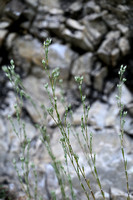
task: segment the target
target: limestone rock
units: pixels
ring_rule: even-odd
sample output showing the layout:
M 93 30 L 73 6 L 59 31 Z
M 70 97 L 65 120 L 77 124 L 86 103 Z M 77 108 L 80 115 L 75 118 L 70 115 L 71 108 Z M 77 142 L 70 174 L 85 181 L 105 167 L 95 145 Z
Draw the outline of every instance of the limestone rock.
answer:
M 120 57 L 120 52 L 118 48 L 114 48 L 111 53 L 111 58 L 112 66 L 116 66 L 118 61 Z
M 26 89 L 28 96 L 29 94 L 31 98 L 36 106 L 35 108 L 30 101 L 27 101 L 24 105 L 29 114 L 31 118 L 35 123 L 39 123 L 43 121 L 44 113 L 43 109 L 41 109 L 41 105 L 44 104 L 45 104 L 46 108 L 50 107 L 50 104 L 48 100 L 48 96 L 44 88 L 44 83 L 45 85 L 47 81 L 42 79 L 41 80 L 32 76 L 29 76 L 29 77 L 23 80 L 23 84 Z M 32 85 L 32 89 L 31 91 L 31 87 Z
M 130 46 L 129 42 L 125 37 L 121 37 L 119 41 L 119 44 L 118 44 L 123 56 L 127 55 L 128 54 L 130 50 Z
M 11 22 L 6 21 L 2 21 L 1 23 L 0 21 L 0 29 L 5 29 L 9 27 L 10 23 Z
M 64 13 L 62 9 L 57 8 L 53 8 L 49 10 L 49 13 L 53 15 L 63 15 Z
M 100 10 L 100 6 L 98 6 L 94 1 L 90 1 L 86 3 L 84 7 L 85 11 L 85 14 L 89 14 L 94 12 L 95 13 L 99 13 L 101 9 Z
M 115 16 L 115 15 L 107 13 L 109 14 L 105 15 L 107 16 L 103 18 L 103 19 L 110 28 L 115 30 L 117 26 L 119 21 L 118 20 Z
M 19 18 L 23 12 L 25 8 L 25 6 L 21 1 L 13 0 L 11 1 L 10 1 L 5 10 L 6 14 L 7 14 L 12 18 L 15 20 L 19 19 Z
M 89 112 L 89 121 L 92 126 L 96 128 L 101 129 L 104 127 L 105 123 L 106 116 L 108 111 L 108 105 L 100 102 L 100 101 L 97 100 L 97 101 L 92 104 Z
M 126 108 L 131 115 L 133 116 L 133 103 L 130 103 L 126 105 Z
M 111 199 L 114 200 L 124 200 L 128 197 L 126 193 L 126 192 L 123 191 L 117 188 L 111 188 Z M 131 200 L 133 200 L 132 194 L 130 197 Z
M 81 124 L 81 117 L 83 114 L 83 109 L 82 105 L 78 108 L 77 108 L 73 114 L 73 120 L 72 121 L 73 125 L 75 125 L 76 126 Z
M 69 26 L 71 28 L 81 31 L 83 31 L 85 27 L 79 23 L 75 20 L 71 19 L 68 19 L 66 22 L 67 26 Z
M 104 90 L 104 94 L 108 95 L 113 91 L 115 87 L 115 83 L 114 83 L 111 81 L 112 82 L 108 81 L 107 80 Z
M 100 191 L 99 191 L 95 193 L 95 196 L 96 200 L 102 199 L 103 197 Z M 109 193 L 105 192 L 104 191 L 105 198 L 108 200 L 110 199 L 110 197 Z
M 69 7 L 69 8 L 70 13 L 74 14 L 72 13 L 77 13 L 81 11 L 82 7 L 82 3 L 79 1 L 72 3 Z
M 84 82 L 88 85 L 92 84 L 91 83 L 90 79 L 90 75 L 94 62 L 94 57 L 92 53 L 87 53 L 81 56 L 77 59 L 74 61 L 72 69 L 72 72 L 71 72 L 73 76 L 83 76 L 84 78 Z
M 30 0 L 26 0 L 26 3 L 33 7 L 33 8 L 38 6 L 38 0 L 33 0 L 35 1 Z
M 119 59 L 120 53 L 120 51 L 119 51 L 117 42 L 120 36 L 120 32 L 118 31 L 113 31 L 109 33 L 108 33 L 105 40 L 103 42 L 99 48 L 97 53 L 99 57 L 102 61 L 108 65 L 116 66 L 117 63 Z
M 98 46 L 96 45 L 100 44 L 101 40 L 107 31 L 107 28 L 103 21 L 100 20 L 99 15 L 97 18 L 97 14 L 94 18 L 94 20 L 92 16 L 92 20 L 90 17 L 89 19 L 89 16 L 82 19 L 82 23 L 85 25 L 86 29 L 85 34 L 87 38 L 90 42 L 91 43 L 93 44 L 91 45 Z
M 14 106 L 16 103 L 16 97 L 14 93 L 10 91 L 5 99 L 5 101 L 3 107 L 5 109 L 1 110 L 0 114 L 1 112 L 1 115 L 7 118 L 9 116 L 7 115 L 13 116 L 15 114 L 15 110 Z
M 19 68 L 23 71 L 23 75 L 26 76 L 29 72 L 31 70 L 31 66 L 35 65 L 42 66 L 42 60 L 44 57 L 43 43 L 42 45 L 38 40 L 39 39 L 34 39 L 33 37 L 29 35 L 25 35 L 25 36 L 21 38 L 22 37 L 18 37 L 14 39 L 13 40 L 13 44 L 10 51 L 10 59 L 14 59 L 15 65 L 15 66 Z
M 103 90 L 104 82 L 104 80 L 107 75 L 107 68 L 106 67 L 100 68 L 99 67 L 97 64 L 96 69 L 92 72 L 93 78 L 94 76 L 94 81 L 93 86 L 96 90 L 101 91 Z
M 74 34 L 71 30 L 67 29 L 64 29 L 62 33 L 62 38 L 63 36 L 66 40 L 66 41 L 70 42 L 75 46 L 80 47 L 82 49 L 92 51 L 94 50 L 94 46 L 92 44 L 88 39 L 86 35 L 86 31 L 82 32 L 83 31 L 75 31 Z
M 42 30 L 42 29 L 51 30 L 55 32 L 55 30 L 58 35 L 58 33 L 61 28 L 62 23 L 66 20 L 65 19 L 62 15 L 59 14 L 55 15 L 52 14 L 52 15 L 47 14 L 49 15 L 42 16 L 41 14 L 40 17 L 38 15 L 38 20 L 37 18 L 33 25 L 35 26 L 33 27 L 36 27 Z
M 12 45 L 12 44 L 14 40 L 17 36 L 16 33 L 10 33 L 7 38 L 6 41 L 6 45 L 8 49 L 11 49 Z
M 67 79 L 69 76 L 70 71 L 71 63 L 74 58 L 75 55 L 73 51 L 67 46 L 61 44 L 55 43 L 56 44 L 52 44 L 49 48 L 49 64 L 50 68 L 54 69 L 55 68 L 59 67 L 60 71 L 60 77 L 64 79 Z
M 23 80 L 23 84 L 26 89 L 28 96 L 29 94 L 31 98 L 34 103 L 34 106 L 30 100 L 27 100 L 24 105 L 24 106 L 34 123 L 39 123 L 39 124 L 43 123 L 43 125 L 55 126 L 55 123 L 49 115 L 47 117 L 47 109 L 51 107 L 51 104 L 48 95 L 47 91 L 46 91 L 44 86 L 47 82 L 48 84 L 48 80 L 43 78 L 39 79 L 34 77 L 35 76 L 29 76 L 29 77 Z M 56 88 L 55 93 L 57 100 L 58 111 L 60 115 L 61 119 L 65 111 L 65 109 L 62 104 L 61 101 L 61 96 L 60 89 Z M 56 113 L 54 112 L 53 114 L 55 118 L 56 120 L 57 118 Z M 50 88 L 50 94 L 52 98 L 52 92 Z M 32 86 L 32 91 L 31 88 L 31 84 Z M 43 109 L 42 107 L 43 105 Z
M 125 104 L 123 105 L 128 105 L 132 100 L 132 95 L 130 91 L 129 90 L 126 85 L 123 85 L 122 94 L 123 92 L 122 98 L 122 102 Z M 112 104 L 116 104 L 116 95 L 118 95 L 118 88 L 116 88 L 114 92 L 111 94 L 110 93 L 109 99 L 109 103 Z
M 14 42 L 14 49 L 18 52 L 14 52 L 14 53 L 18 53 L 18 55 L 13 55 L 15 56 L 19 56 L 19 59 L 21 59 L 21 57 L 27 61 L 28 62 L 32 62 L 36 64 L 37 65 L 43 66 L 41 62 L 44 57 L 44 53 L 43 46 L 37 39 L 31 38 L 33 37 L 26 35 L 28 36 L 26 36 L 22 38 L 17 38 Z
M 126 116 L 125 121 L 124 130 L 126 134 L 127 132 L 127 134 L 132 136 L 133 134 L 133 121 L 131 117 L 128 116 L 130 115 Z
M 23 22 L 22 23 L 22 24 L 25 23 L 31 23 L 31 22 L 34 18 L 35 14 L 32 8 L 32 6 L 28 6 L 26 7 L 28 8 L 24 9 L 23 13 L 24 17 L 28 20 Z M 33 4 L 34 4 L 34 3 L 32 0 Z M 36 0 L 35 3 L 36 5 Z M 22 26 L 23 25 L 21 25 L 21 26 Z
M 15 134 L 15 130 L 14 132 L 12 125 L 9 120 L 7 123 L 8 129 L 7 137 L 6 141 L 9 146 L 10 144 L 10 150 L 9 148 L 10 156 L 10 160 L 14 158 L 16 155 L 16 161 L 21 155 L 22 149 L 21 145 L 23 141 L 24 142 L 25 138 L 24 140 L 24 135 L 23 131 L 21 127 L 22 125 L 21 123 L 21 126 L 20 126 L 16 118 L 12 118 L 14 126 L 15 126 L 16 132 Z M 30 123 L 23 120 L 20 122 L 25 123 L 25 131 L 29 140 L 30 138 L 32 142 L 33 140 L 34 142 L 34 138 L 38 136 L 38 133 L 34 126 L 30 124 Z M 30 156 L 36 155 L 31 153 L 33 152 L 31 149 L 30 154 Z M 21 128 L 21 132 L 20 129 L 20 127 Z M 18 136 L 16 135 L 17 133 L 18 135 Z M 35 152 L 35 149 L 34 150 Z
M 119 114 L 119 109 L 117 105 L 115 104 L 111 106 L 108 110 L 108 112 L 106 116 L 105 122 L 105 126 L 109 127 L 113 127 L 116 126 L 116 121 L 117 117 Z
M 129 28 L 126 26 L 122 24 L 117 24 L 117 28 L 120 30 L 123 35 L 128 36 L 129 36 Z
M 40 0 L 40 3 L 43 5 L 47 6 L 49 9 L 54 8 L 60 8 L 59 0 L 54 0 L 56 1 L 50 0 Z

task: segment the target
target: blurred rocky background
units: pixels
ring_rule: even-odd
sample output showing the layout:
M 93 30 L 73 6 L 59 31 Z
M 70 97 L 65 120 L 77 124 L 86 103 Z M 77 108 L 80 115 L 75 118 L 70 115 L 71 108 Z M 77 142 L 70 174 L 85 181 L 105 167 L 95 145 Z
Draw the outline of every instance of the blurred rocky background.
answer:
M 121 64 L 127 65 L 126 77 L 127 81 L 123 89 L 123 101 L 128 112 L 126 119 L 125 132 L 125 138 L 126 156 L 128 163 L 128 168 L 130 188 L 130 193 L 133 194 L 133 0 L 127 0 L 49 0 L 0 0 L 0 139 L 0 185 L 8 190 L 6 194 L 6 199 L 10 196 L 13 200 L 20 195 L 20 188 L 15 170 L 12 163 L 14 157 L 19 161 L 20 145 L 15 135 L 7 118 L 9 113 L 16 121 L 14 105 L 16 101 L 14 90 L 2 71 L 2 65 L 9 65 L 11 59 L 15 61 L 16 70 L 21 76 L 23 84 L 39 107 L 43 102 L 48 108 L 48 98 L 43 86 L 47 79 L 42 67 L 42 60 L 44 57 L 43 42 L 48 37 L 52 38 L 52 42 L 49 52 L 49 64 L 51 68 L 59 67 L 61 72 L 61 77 L 64 81 L 63 86 L 65 90 L 64 94 L 68 103 L 71 103 L 74 114 L 74 119 L 73 124 L 76 130 L 80 132 L 80 121 L 82 110 L 80 98 L 77 87 L 74 80 L 74 76 L 83 74 L 84 78 L 83 91 L 87 98 L 85 103 L 91 105 L 88 127 L 94 134 L 93 150 L 97 155 L 97 163 L 100 179 L 106 192 L 106 199 L 117 199 L 126 200 L 126 184 L 120 150 L 119 131 L 119 113 L 115 97 L 117 93 L 118 73 Z M 26 128 L 28 135 L 32 140 L 30 154 L 37 167 L 39 179 L 39 188 L 44 200 L 49 200 L 49 191 L 54 190 L 56 191 L 58 199 L 60 199 L 60 194 L 56 177 L 48 154 L 46 150 L 39 139 L 39 134 L 32 124 L 39 122 L 40 118 L 30 105 L 25 100 L 22 112 L 23 119 L 26 124 Z M 47 126 L 48 132 L 51 136 L 51 144 L 57 158 L 63 161 L 64 159 L 59 140 L 59 131 L 52 121 L 49 117 Z M 84 164 L 87 176 L 89 177 L 96 193 L 97 200 L 100 200 L 98 189 L 80 149 L 77 145 L 75 138 L 71 136 L 73 145 L 80 158 L 80 162 Z M 70 164 L 70 166 L 75 192 L 79 200 L 86 199 Z M 59 111 L 62 117 L 65 111 L 61 104 L 61 99 L 59 91 L 57 91 Z M 31 175 L 31 182 L 33 182 Z

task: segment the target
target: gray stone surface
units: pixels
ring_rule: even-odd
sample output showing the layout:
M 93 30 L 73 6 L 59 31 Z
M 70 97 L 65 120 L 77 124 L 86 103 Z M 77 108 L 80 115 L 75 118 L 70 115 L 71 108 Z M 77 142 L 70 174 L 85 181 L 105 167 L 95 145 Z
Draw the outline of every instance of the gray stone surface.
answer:
M 66 46 L 61 44 L 55 43 L 56 44 L 52 44 L 49 49 L 49 64 L 50 68 L 54 69 L 55 68 L 59 67 L 60 71 L 60 74 L 61 78 L 66 79 L 68 79 L 70 72 L 70 70 L 71 64 L 73 60 L 75 55 L 73 51 L 68 47 L 70 46 Z
M 18 55 L 15 55 L 21 57 L 26 60 L 26 61 L 35 63 L 37 65 L 41 65 L 41 62 L 44 56 L 43 45 L 36 39 L 35 39 L 29 35 L 28 35 L 23 38 L 17 38 L 14 42 L 14 46 L 13 48 L 17 51 L 14 53 L 18 53 Z
M 124 84 L 122 88 L 122 93 L 123 93 L 122 97 L 121 101 L 122 99 L 122 104 L 123 102 L 125 106 L 126 105 L 132 102 L 132 95 L 130 91 L 125 84 Z M 116 102 L 116 95 L 118 95 L 118 88 L 116 88 L 113 93 L 110 94 L 109 99 L 109 103 L 111 104 L 115 104 Z
M 73 76 L 83 76 L 84 78 L 84 82 L 88 85 L 92 84 L 91 83 L 90 77 L 91 71 L 93 67 L 94 63 L 94 57 L 92 53 L 87 53 L 83 55 L 77 59 L 75 61 L 73 64 L 71 73 L 72 73 Z
M 102 91 L 104 86 L 104 81 L 106 77 L 108 72 L 106 67 L 100 68 L 100 66 L 98 65 L 96 65 L 96 69 L 92 72 L 94 79 L 94 84 L 93 85 L 94 89 L 99 90 L 97 91 Z
M 128 41 L 125 37 L 121 37 L 119 41 L 119 44 L 118 45 L 121 51 L 124 56 L 127 55 L 130 49 L 130 45 Z
M 71 30 L 67 29 L 64 29 L 62 33 L 62 35 L 66 40 L 66 41 L 71 43 L 75 46 L 79 47 L 84 50 L 86 50 L 93 51 L 94 49 L 93 45 L 91 43 L 88 39 L 86 35 L 87 34 L 86 31 L 87 33 L 86 29 L 84 32 L 79 31 L 75 31 L 74 34 Z
M 119 56 L 120 52 L 118 48 L 117 40 L 118 40 L 120 36 L 120 32 L 118 31 L 113 31 L 111 32 L 106 35 L 106 39 L 103 42 L 98 50 L 98 52 L 97 52 L 99 57 L 105 64 L 110 65 L 110 64 L 114 66 L 116 66 L 117 63 L 119 59 Z

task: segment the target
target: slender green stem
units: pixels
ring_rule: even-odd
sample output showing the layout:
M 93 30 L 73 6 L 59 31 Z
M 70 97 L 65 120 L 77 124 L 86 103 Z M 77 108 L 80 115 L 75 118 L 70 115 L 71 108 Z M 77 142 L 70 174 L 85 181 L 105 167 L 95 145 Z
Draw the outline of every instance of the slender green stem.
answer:
M 126 79 L 122 77 L 124 76 L 123 75 L 126 69 L 126 68 L 127 67 L 122 65 L 119 72 L 118 73 L 120 77 L 120 83 L 117 85 L 118 89 L 118 96 L 116 96 L 119 109 L 120 117 L 120 133 L 119 135 L 121 147 L 122 156 L 124 165 L 126 181 L 127 192 L 128 194 L 127 200 L 130 200 L 129 184 L 128 178 L 127 165 L 127 161 L 125 156 L 124 145 L 124 132 L 125 118 L 127 114 L 126 110 L 125 112 L 124 109 L 124 104 L 122 102 L 122 89 L 124 82 L 125 84 Z

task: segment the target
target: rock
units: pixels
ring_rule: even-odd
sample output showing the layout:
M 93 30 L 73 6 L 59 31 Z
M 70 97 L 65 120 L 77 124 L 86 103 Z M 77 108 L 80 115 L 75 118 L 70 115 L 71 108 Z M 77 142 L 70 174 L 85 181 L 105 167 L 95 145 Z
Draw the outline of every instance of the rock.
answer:
M 25 102 L 24 106 L 31 118 L 34 123 L 37 123 L 51 126 L 55 126 L 55 123 L 50 116 L 46 117 L 47 115 L 47 109 L 51 107 L 51 104 L 49 99 L 48 94 L 45 89 L 44 85 L 48 82 L 48 80 L 43 78 L 41 79 L 36 78 L 33 76 L 29 76 L 29 77 L 24 79 L 23 81 L 24 87 L 25 87 L 28 94 L 31 98 L 34 103 L 34 105 L 29 101 L 31 100 Z M 58 111 L 60 115 L 61 119 L 65 111 L 65 109 L 62 104 L 61 101 L 61 94 L 59 89 L 57 88 L 56 87 L 55 93 L 57 100 Z M 55 110 L 53 114 L 55 118 L 56 120 L 57 118 L 57 117 L 55 112 Z M 52 97 L 52 92 L 49 88 L 51 97 Z M 31 84 L 33 88 L 31 92 Z M 42 105 L 45 106 L 43 110 Z
M 35 1 L 30 0 L 26 0 L 26 3 L 34 8 L 36 8 L 38 5 L 38 0 L 33 0 Z
M 40 4 L 47 6 L 49 9 L 56 8 L 60 8 L 59 0 L 51 1 L 53 0 L 40 0 Z
M 56 176 L 55 171 L 53 167 L 50 163 L 46 164 L 44 162 L 41 168 L 39 164 L 39 167 L 37 168 L 35 167 L 37 174 L 38 190 L 38 196 L 40 196 L 45 200 L 50 198 L 51 191 L 55 191 L 56 193 L 57 189 L 58 187 L 59 189 L 58 181 Z M 31 169 L 29 173 L 29 177 L 30 189 L 33 196 L 34 196 L 34 184 L 35 178 L 33 169 Z
M 22 38 L 18 37 L 14 40 L 13 41 L 12 50 L 10 56 L 12 59 L 13 57 L 16 66 L 22 68 L 25 74 L 28 74 L 31 68 L 31 65 L 35 65 L 42 66 L 42 60 L 44 57 L 44 55 L 43 44 L 40 43 L 38 39 L 34 39 L 32 36 L 27 35 L 23 37 Z
M 6 39 L 6 45 L 7 49 L 11 49 L 12 45 L 12 44 L 14 40 L 17 36 L 17 34 L 15 33 L 12 33 L 8 34 L 8 35 Z
M 108 111 L 107 113 L 108 107 L 108 105 L 100 102 L 101 101 L 98 101 L 94 102 L 91 106 L 91 107 L 89 111 L 88 120 L 88 124 L 92 125 L 90 126 L 97 129 L 102 129 L 104 127 L 106 118 Z M 80 125 L 81 123 L 81 118 L 83 114 L 83 107 L 82 105 L 78 108 L 77 108 L 73 114 L 73 120 L 72 122 L 74 126 Z
M 6 98 L 5 99 L 4 104 L 4 108 L 5 109 L 1 110 L 1 115 L 7 118 L 9 116 L 7 115 L 13 116 L 15 114 L 15 110 L 14 106 L 16 103 L 16 97 L 14 93 L 10 91 L 10 93 L 9 91 Z
M 133 116 L 133 103 L 130 103 L 126 105 L 126 108 L 131 115 Z
M 127 85 L 123 85 L 122 92 L 123 96 L 122 94 L 122 102 L 125 104 L 123 105 L 128 105 L 132 100 L 132 94 L 131 93 L 126 86 Z M 114 92 L 111 94 L 110 93 L 109 99 L 109 103 L 112 104 L 116 104 L 117 100 L 116 102 L 116 95 L 118 95 L 118 88 L 116 88 Z
M 17 49 L 19 54 L 21 57 L 26 59 L 27 61 L 32 62 L 38 65 L 41 65 L 41 62 L 44 56 L 43 53 L 44 55 L 43 49 L 43 45 L 36 39 L 32 38 L 32 37 L 27 35 L 27 38 L 26 36 L 23 38 L 17 38 L 15 42 L 16 46 Z
M 124 38 L 126 37 L 121 37 L 119 40 L 119 41 L 118 45 L 123 56 L 127 55 L 129 53 L 130 49 L 130 45 L 128 39 Z
M 35 28 L 38 28 L 42 30 L 43 29 L 47 30 L 51 30 L 55 32 L 56 30 L 56 33 L 60 32 L 61 26 L 63 22 L 64 24 L 65 19 L 62 15 L 58 14 L 60 15 L 56 14 L 58 15 L 50 15 L 48 14 L 44 16 L 42 15 L 38 16 L 36 20 L 33 25 L 34 25 Z
M 24 138 L 24 133 L 22 129 L 22 124 L 21 125 L 21 126 L 19 124 L 16 118 L 12 118 L 12 120 L 16 130 L 16 134 L 9 120 L 7 123 L 8 129 L 7 139 L 6 137 L 6 143 L 11 147 L 7 150 L 10 152 L 10 159 L 16 158 L 16 160 L 21 156 L 22 150 L 22 145 L 21 147 L 22 141 L 23 143 L 25 139 Z M 26 121 L 22 120 L 21 123 L 24 123 L 25 123 L 25 132 L 27 135 L 28 139 L 31 139 L 31 141 L 34 141 L 34 138 L 37 137 L 38 137 L 38 133 L 34 126 L 35 125 L 33 125 Z M 31 150 L 33 149 L 32 148 L 30 150 L 30 154 L 31 158 L 33 156 L 34 158 L 35 153 L 35 149 Z M 32 147 L 32 143 L 31 142 L 31 146 Z M 20 130 L 21 127 L 21 131 Z M 18 133 L 18 137 L 17 135 Z M 34 147 L 35 148 L 35 144 Z
M 117 105 L 115 104 L 116 105 L 112 105 L 108 110 L 108 112 L 106 116 L 105 122 L 105 126 L 110 127 L 114 127 L 116 125 L 116 121 L 117 117 L 119 114 L 119 109 Z
M 50 107 L 49 99 L 47 94 L 44 88 L 44 84 L 46 84 L 47 80 L 45 79 L 46 80 L 36 78 L 33 76 L 29 76 L 29 77 L 24 79 L 23 82 L 24 87 L 25 87 L 28 94 L 31 98 L 36 106 L 34 107 L 30 101 L 27 101 L 24 105 L 30 116 L 34 123 L 39 123 L 39 124 L 44 120 L 45 123 L 44 115 L 44 112 L 42 108 L 41 110 L 41 105 L 44 104 L 45 104 L 46 108 Z M 32 85 L 32 89 L 31 91 L 31 87 Z
M 58 182 L 58 180 L 56 176 L 55 171 L 52 165 L 50 164 L 46 164 L 45 168 L 46 170 L 47 178 L 46 182 L 47 180 L 47 186 L 49 189 L 49 191 L 51 191 L 55 190 L 55 187 L 57 189 L 59 187 Z
M 92 18 L 86 17 L 81 20 L 81 21 L 84 25 L 86 28 L 85 32 L 86 34 L 87 39 L 91 42 L 89 43 L 92 43 L 92 45 L 97 46 L 99 44 L 100 44 L 101 41 L 103 37 L 107 31 L 107 28 L 103 21 L 100 20 L 99 16 L 96 15 L 95 17 L 91 19 Z
M 115 15 L 107 13 L 109 14 L 105 15 L 107 16 L 103 18 L 103 22 L 104 20 L 105 22 L 108 26 L 110 28 L 114 30 L 116 30 L 116 28 L 118 24 L 119 21 L 118 20 Z
M 70 72 L 71 63 L 74 59 L 75 55 L 74 53 L 68 46 L 56 43 L 54 44 L 52 44 L 49 48 L 49 65 L 51 69 L 53 69 L 59 67 L 60 71 L 60 77 L 64 79 L 68 79 Z
M 111 53 L 111 60 L 112 66 L 116 66 L 118 61 L 120 57 L 120 52 L 118 48 L 114 48 Z
M 31 75 L 35 76 L 37 78 L 45 78 L 46 77 L 46 73 L 44 69 L 39 67 L 40 66 L 33 66 L 31 70 Z
M 10 26 L 10 22 L 6 21 L 1 21 L 0 24 L 0 29 L 5 29 L 9 27 Z
M 106 191 L 108 193 L 110 187 L 113 187 L 122 188 L 123 192 L 126 188 L 126 186 L 123 182 L 125 174 L 123 173 L 124 167 L 123 169 L 122 156 L 120 150 L 120 144 L 119 137 L 116 132 L 115 133 L 113 129 L 107 129 L 100 131 L 96 131 L 89 127 L 88 128 L 88 135 L 91 131 L 93 134 L 93 152 L 96 153 L 96 164 L 100 180 L 105 193 L 106 195 Z M 84 146 L 85 142 L 83 136 L 81 132 L 81 129 L 82 128 L 78 127 L 73 130 L 72 134 L 70 134 L 70 141 L 72 145 L 74 150 L 77 154 L 79 157 L 79 162 L 81 166 L 83 165 L 84 167 L 86 176 L 91 179 L 90 180 L 91 184 L 94 190 L 99 191 L 99 189 L 96 182 L 92 177 L 90 168 L 89 168 L 83 153 L 81 151 L 77 140 L 73 134 L 75 133 L 79 134 L 79 138 L 81 139 L 81 142 Z M 53 135 L 52 142 L 51 140 L 52 149 L 56 149 L 55 156 L 58 158 L 63 159 L 61 144 L 59 142 L 60 136 L 59 132 L 54 132 L 57 133 Z M 131 156 L 126 154 L 126 152 L 133 152 L 131 149 L 132 147 L 132 141 L 127 139 L 125 135 L 124 140 L 126 145 L 125 150 L 126 148 L 125 152 L 128 164 L 128 169 L 133 166 L 132 165 L 132 160 Z M 68 163 L 72 179 L 73 185 L 74 183 L 74 188 L 80 191 L 81 189 L 78 183 L 79 183 L 78 179 L 74 172 L 72 165 L 71 166 L 70 162 L 68 158 Z M 130 174 L 131 181 L 132 179 L 133 174 Z M 107 198 L 108 198 L 108 194 L 107 193 Z M 117 169 L 117 174 L 116 172 Z
M 101 9 L 100 10 L 100 6 L 96 5 L 97 4 L 93 1 L 88 1 L 90 2 L 85 3 L 84 10 L 86 11 L 84 11 L 86 16 L 86 14 L 96 13 L 99 13 Z
M 106 38 L 109 39 L 114 40 L 115 39 L 116 40 L 120 38 L 120 31 L 116 30 L 117 31 L 111 31 L 107 33 Z
M 100 191 L 99 191 L 95 193 L 95 199 L 98 200 L 103 198 L 103 197 Z M 108 200 L 110 200 L 110 196 L 109 193 L 105 192 L 104 191 L 105 198 Z
M 80 125 L 81 123 L 81 117 L 83 114 L 83 106 L 82 105 L 78 108 L 77 108 L 73 114 L 73 118 L 72 123 L 74 126 Z
M 3 138 L 5 134 L 6 130 L 6 128 L 4 122 L 2 118 L 0 118 L 0 128 L 1 132 L 0 133 L 0 137 Z
M 98 129 L 102 129 L 104 127 L 105 123 L 106 116 L 108 112 L 108 105 L 104 103 L 102 103 L 98 100 L 92 104 L 90 109 L 89 111 L 89 115 L 88 119 L 90 124 L 97 129 L 98 127 Z
M 120 30 L 123 35 L 128 36 L 129 36 L 129 28 L 126 26 L 122 24 L 117 24 L 117 28 Z
M 52 151 L 53 151 L 56 158 L 59 159 L 61 160 L 59 161 L 63 161 L 64 159 L 64 155 L 62 146 L 60 141 L 61 137 L 61 134 L 59 129 L 57 127 L 56 129 L 55 127 L 54 132 L 52 132 L 51 145 Z M 50 156 L 46 150 L 45 155 L 45 163 L 50 163 L 51 161 L 51 160 Z
M 32 6 L 28 6 L 28 7 L 24 9 L 23 14 L 23 15 L 27 20 L 23 22 L 22 23 L 22 24 L 25 23 L 31 23 L 34 18 L 35 14 L 32 8 L 30 7 Z M 34 3 L 32 0 L 33 4 L 34 4 Z M 35 4 L 36 4 L 36 3 L 35 2 Z M 21 25 L 21 26 L 22 26 L 23 25 Z
M 6 36 L 8 32 L 9 31 L 3 29 L 1 30 L 0 31 L 0 45 L 1 47 L 3 43 Z
M 71 14 L 72 13 L 73 15 L 73 13 L 77 13 L 81 11 L 82 7 L 82 3 L 78 1 L 73 3 L 69 6 L 69 10 Z
M 75 20 L 71 19 L 67 19 L 66 23 L 68 27 L 72 28 L 73 29 L 80 30 L 78 31 L 82 31 L 86 28 L 85 27 Z
M 6 139 L 7 135 L 6 133 L 7 131 L 5 120 L 4 121 L 1 117 L 0 119 L 0 131 L 1 129 L 0 136 L 1 137 L 0 144 L 0 153 L 1 151 L 0 156 L 1 157 L 0 161 L 1 165 L 0 163 L 0 169 L 3 168 L 4 168 L 4 161 L 6 157 L 6 153 L 8 152 L 9 146 L 7 142 L 7 137 Z
M 84 50 L 93 51 L 94 49 L 94 47 L 88 39 L 86 35 L 87 31 L 81 32 L 83 31 L 75 31 L 74 34 L 71 30 L 67 29 L 64 29 L 62 32 L 62 37 L 66 39 L 65 40 L 73 44 L 73 45 L 78 47 Z
M 15 20 L 16 20 L 20 17 L 23 12 L 25 8 L 25 6 L 21 1 L 13 0 L 7 5 L 7 6 L 5 10 L 5 13 L 9 16 Z
M 107 34 L 106 38 L 101 45 L 98 50 L 97 53 L 99 57 L 105 64 L 110 65 L 116 66 L 117 63 L 119 59 L 120 53 L 120 52 L 117 46 L 117 42 L 120 36 L 120 32 L 118 31 L 111 31 L 111 32 Z
M 115 83 L 114 83 L 111 81 L 112 82 L 108 81 L 107 82 L 104 89 L 104 94 L 108 95 L 113 91 L 115 87 Z
M 113 188 L 112 186 L 111 191 L 111 199 L 114 200 L 124 200 L 128 197 L 127 193 L 117 188 Z M 133 200 L 132 194 L 130 197 L 131 200 Z
M 131 117 L 127 116 L 126 115 L 124 129 L 125 133 L 127 133 L 129 135 L 133 136 L 133 119 Z
M 52 15 L 63 15 L 64 13 L 62 9 L 54 8 L 53 8 L 49 10 L 49 13 Z
M 81 56 L 77 59 L 74 61 L 72 69 L 72 72 L 71 72 L 73 76 L 83 76 L 84 78 L 84 82 L 88 85 L 90 85 L 91 84 L 90 75 L 92 68 L 94 64 L 94 57 L 92 53 L 87 53 Z
M 98 90 L 98 91 L 102 92 L 104 84 L 103 86 L 104 82 L 105 77 L 106 78 L 108 72 L 106 67 L 100 68 L 99 67 L 97 64 L 98 68 L 97 66 L 96 69 L 92 72 L 93 78 L 94 76 L 94 81 L 93 85 L 94 89 Z

